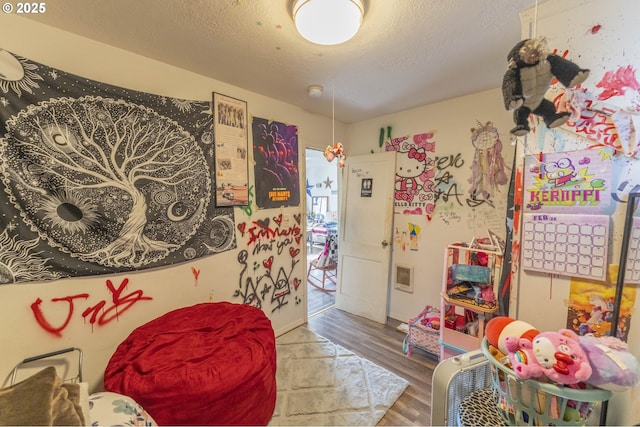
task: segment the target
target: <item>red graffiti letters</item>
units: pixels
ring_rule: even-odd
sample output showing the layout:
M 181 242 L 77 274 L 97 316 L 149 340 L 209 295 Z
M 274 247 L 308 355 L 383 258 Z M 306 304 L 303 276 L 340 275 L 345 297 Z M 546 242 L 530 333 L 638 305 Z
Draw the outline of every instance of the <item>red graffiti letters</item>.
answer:
M 82 313 L 82 317 L 89 320 L 89 322 L 92 326 L 96 324 L 102 326 L 117 318 L 118 316 L 126 311 L 139 301 L 148 300 L 152 300 L 152 297 L 144 296 L 142 290 L 136 290 L 127 294 L 123 295 L 123 291 L 125 290 L 129 280 L 126 277 L 119 286 L 115 287 L 111 280 L 106 280 L 106 285 L 112 296 L 111 301 L 112 305 L 107 306 L 107 301 L 103 300 L 96 304 L 85 309 Z M 42 310 L 42 300 L 38 297 L 35 302 L 31 304 L 31 309 L 38 324 L 46 331 L 56 336 L 61 337 L 63 331 L 68 325 L 73 315 L 75 306 L 74 300 L 80 298 L 85 299 L 89 299 L 89 294 L 85 293 L 71 296 L 56 298 L 52 298 L 51 302 L 67 301 L 66 305 L 67 313 L 66 318 L 60 326 L 54 326 L 46 319 Z
M 51 302 L 67 301 L 68 305 L 68 313 L 66 318 L 60 327 L 55 327 L 46 320 L 41 309 L 42 300 L 38 297 L 35 302 L 31 304 L 31 309 L 39 325 L 48 332 L 56 336 L 60 337 L 62 336 L 61 331 L 65 329 L 69 322 L 74 312 L 74 307 L 73 300 L 77 298 L 88 298 L 90 294 L 79 294 L 77 295 L 60 298 L 55 298 L 51 299 Z

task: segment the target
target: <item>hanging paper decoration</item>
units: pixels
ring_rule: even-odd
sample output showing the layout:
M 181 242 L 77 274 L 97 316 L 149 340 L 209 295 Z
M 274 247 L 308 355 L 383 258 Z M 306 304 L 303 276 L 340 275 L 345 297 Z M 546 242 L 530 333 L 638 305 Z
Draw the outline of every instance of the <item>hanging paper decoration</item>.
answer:
M 345 165 L 345 161 L 346 157 L 343 146 L 339 141 L 332 146 L 327 146 L 324 151 L 324 156 L 330 163 L 336 158 L 340 159 L 339 160 L 338 164 L 342 169 Z

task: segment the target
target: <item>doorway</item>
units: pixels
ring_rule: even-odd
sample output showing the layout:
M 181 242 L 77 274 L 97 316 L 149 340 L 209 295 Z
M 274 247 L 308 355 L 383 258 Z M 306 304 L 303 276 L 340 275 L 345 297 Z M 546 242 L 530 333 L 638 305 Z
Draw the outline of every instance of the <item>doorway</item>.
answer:
M 306 201 L 305 209 L 306 217 L 307 283 L 307 308 L 308 318 L 334 306 L 337 274 L 337 238 L 339 208 L 338 203 L 338 183 L 337 162 L 328 162 L 321 150 L 307 148 L 305 152 L 306 156 Z

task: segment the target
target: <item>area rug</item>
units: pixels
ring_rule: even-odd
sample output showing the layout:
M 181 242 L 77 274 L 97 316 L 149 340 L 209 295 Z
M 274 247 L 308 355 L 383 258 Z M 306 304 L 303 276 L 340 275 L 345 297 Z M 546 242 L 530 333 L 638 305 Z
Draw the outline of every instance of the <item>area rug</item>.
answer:
M 277 398 L 275 411 L 269 425 L 274 426 L 285 425 L 346 426 L 375 425 L 406 389 L 409 384 L 406 380 L 336 344 L 304 327 L 299 327 L 279 337 L 276 341 L 277 357 Z

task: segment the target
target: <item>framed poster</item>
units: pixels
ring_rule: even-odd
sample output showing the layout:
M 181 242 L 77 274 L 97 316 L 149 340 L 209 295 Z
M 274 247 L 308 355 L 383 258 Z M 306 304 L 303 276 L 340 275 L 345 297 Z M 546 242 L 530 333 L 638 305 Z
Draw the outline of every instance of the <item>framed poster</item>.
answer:
M 248 129 L 247 102 L 213 92 L 213 99 L 215 167 L 216 177 L 216 206 L 220 207 L 227 206 L 246 206 L 248 202 Z

